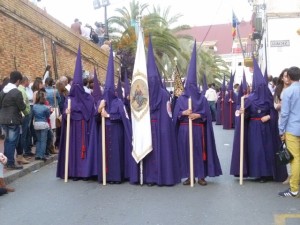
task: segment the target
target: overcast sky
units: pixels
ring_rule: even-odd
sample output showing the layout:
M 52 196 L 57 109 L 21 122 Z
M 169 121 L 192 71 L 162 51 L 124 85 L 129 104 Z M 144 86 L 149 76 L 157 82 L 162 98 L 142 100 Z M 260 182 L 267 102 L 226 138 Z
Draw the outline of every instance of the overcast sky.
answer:
M 141 3 L 148 3 L 150 6 L 155 5 L 155 6 L 159 5 L 163 9 L 171 5 L 170 15 L 180 14 L 184 15 L 180 18 L 179 25 L 187 24 L 191 26 L 205 25 L 225 23 L 231 23 L 232 17 L 232 11 L 233 9 L 239 20 L 246 19 L 244 20 L 249 21 L 251 17 L 251 8 L 247 0 L 185 0 L 181 1 L 177 0 L 140 0 Z M 75 18 L 77 18 L 84 24 L 88 23 L 93 26 L 95 21 L 104 22 L 104 8 L 94 10 L 93 5 L 93 0 L 42 0 L 37 5 L 42 8 L 46 7 L 47 12 L 68 26 L 71 25 Z M 108 17 L 114 15 L 118 15 L 115 11 L 116 8 L 122 8 L 124 5 L 128 10 L 130 0 L 110 0 L 110 4 L 107 8 Z M 30 0 L 35 1 L 37 0 Z

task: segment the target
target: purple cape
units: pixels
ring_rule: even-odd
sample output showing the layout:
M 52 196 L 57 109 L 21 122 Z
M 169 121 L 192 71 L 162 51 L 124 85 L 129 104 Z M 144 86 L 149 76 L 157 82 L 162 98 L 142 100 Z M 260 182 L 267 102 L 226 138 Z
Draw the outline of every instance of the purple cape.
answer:
M 71 100 L 71 108 L 70 131 L 69 158 L 69 166 L 68 177 L 81 177 L 86 178 L 95 175 L 92 170 L 95 166 L 95 163 L 93 159 L 96 155 L 96 151 L 86 151 L 89 147 L 89 134 L 91 125 L 90 120 L 94 110 L 93 101 L 94 101 L 92 96 L 84 92 L 83 86 L 75 85 L 71 91 L 69 97 Z M 60 150 L 58 159 L 57 170 L 57 177 L 64 178 L 65 168 L 66 126 L 67 126 L 66 119 L 66 115 L 67 114 L 63 113 L 63 119 L 60 145 L 59 148 Z M 65 103 L 64 112 L 67 107 L 67 100 Z
M 152 143 L 153 149 L 143 160 L 143 179 L 144 183 L 155 184 L 161 186 L 165 185 L 168 186 L 175 185 L 181 181 L 180 177 L 179 164 L 178 154 L 176 146 L 176 142 L 174 130 L 172 125 L 171 110 L 171 104 L 169 100 L 169 94 L 162 90 L 162 98 L 158 107 L 153 111 L 151 111 L 151 123 Z M 139 168 L 137 168 L 136 174 L 130 177 L 130 183 L 139 183 Z
M 287 176 L 286 166 L 278 165 L 276 164 L 275 153 L 279 147 L 280 140 L 278 133 L 278 126 L 277 124 L 278 120 L 277 113 L 273 106 L 273 104 L 268 97 L 264 98 L 264 96 L 269 96 L 266 84 L 262 84 L 256 87 L 255 91 L 251 93 L 245 101 L 245 134 L 244 138 L 245 142 L 244 153 L 245 156 L 244 161 L 244 176 L 257 178 L 262 177 L 272 177 L 276 181 L 284 181 Z M 240 146 L 239 142 L 240 132 L 240 122 L 238 119 L 235 131 L 230 174 L 237 176 L 239 175 L 239 162 Z M 264 123 L 259 119 L 266 115 L 270 115 L 272 119 Z
M 217 95 L 218 95 L 218 98 L 216 104 L 216 125 L 222 125 L 223 123 L 223 117 L 224 117 L 223 113 L 224 109 L 223 111 L 224 105 L 224 91 L 220 91 Z
M 221 175 L 222 173 L 221 167 L 217 153 L 216 148 L 213 129 L 212 124 L 211 116 L 208 103 L 206 99 L 199 94 L 197 104 L 192 103 L 192 111 L 201 115 L 201 118 L 197 119 L 193 121 L 193 136 L 194 158 L 194 171 L 195 177 L 198 177 L 199 179 L 204 178 L 208 176 L 213 177 Z M 174 112 L 173 119 L 176 129 L 176 133 L 181 170 L 181 177 L 184 178 L 189 177 L 190 172 L 189 169 L 189 131 L 188 120 L 187 116 L 182 116 L 182 112 L 188 108 L 188 96 L 182 94 L 177 100 Z
M 235 122 L 235 118 L 236 100 L 236 96 L 233 90 L 229 90 L 226 94 L 224 100 L 223 115 L 224 113 L 223 125 L 223 129 L 230 129 L 234 128 Z
M 110 117 L 105 119 L 105 124 L 106 158 L 106 178 L 108 182 L 121 182 L 125 180 L 126 174 L 126 170 L 127 160 L 129 153 L 131 157 L 131 127 L 129 119 L 127 113 L 124 109 L 124 105 L 120 99 L 116 98 L 110 102 L 110 109 L 105 109 L 110 113 Z M 97 149 L 97 173 L 99 182 L 102 182 L 102 133 L 101 116 L 98 112 L 95 116 L 95 123 L 91 131 L 90 148 Z

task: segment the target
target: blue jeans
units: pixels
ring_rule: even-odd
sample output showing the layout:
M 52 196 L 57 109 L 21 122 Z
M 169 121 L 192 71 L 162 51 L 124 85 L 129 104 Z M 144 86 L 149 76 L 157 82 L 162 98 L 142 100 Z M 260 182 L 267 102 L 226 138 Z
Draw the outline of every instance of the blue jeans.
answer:
M 17 145 L 19 140 L 20 130 L 20 125 L 2 125 L 2 127 L 6 135 L 6 137 L 4 143 L 4 155 L 6 155 L 7 159 L 7 165 L 14 165 L 15 161 L 14 159 L 15 151 Z
M 32 112 L 28 115 L 27 115 L 23 118 L 22 125 L 22 130 L 21 137 L 19 141 L 21 145 L 22 149 L 22 152 L 26 154 L 31 153 L 30 140 L 29 135 L 30 137 L 30 125 L 32 118 Z
M 216 121 L 216 102 L 214 101 L 208 101 L 211 113 L 212 119 L 212 121 Z
M 45 157 L 45 153 L 46 149 L 47 139 L 48 129 L 45 129 L 41 130 L 36 130 L 35 129 L 37 138 L 36 147 L 36 157 L 44 158 Z

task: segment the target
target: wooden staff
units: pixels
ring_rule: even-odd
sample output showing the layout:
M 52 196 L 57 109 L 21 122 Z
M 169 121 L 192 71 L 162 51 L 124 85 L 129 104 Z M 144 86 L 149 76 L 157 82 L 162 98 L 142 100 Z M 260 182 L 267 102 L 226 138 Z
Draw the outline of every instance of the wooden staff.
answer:
M 71 108 L 71 100 L 69 97 L 68 101 L 68 105 L 67 110 L 68 110 L 67 117 L 67 122 L 66 137 L 66 141 L 65 158 L 65 170 L 64 181 L 67 182 L 68 182 L 68 172 L 69 156 L 69 149 L 70 133 L 70 124 Z
M 243 168 L 244 152 L 244 110 L 240 115 L 241 122 L 240 123 L 240 171 L 239 182 L 241 186 L 243 183 Z M 244 109 L 244 100 L 245 96 L 241 97 L 241 109 L 245 110 Z
M 106 145 L 105 136 L 106 138 L 105 131 L 105 118 L 106 117 L 102 116 L 102 172 L 103 184 L 105 187 L 106 183 Z
M 193 159 L 193 139 L 192 120 L 193 119 L 189 118 L 189 145 L 190 149 L 189 149 L 190 171 L 190 186 L 193 187 L 194 185 L 194 176 Z M 192 110 L 192 101 L 191 96 L 188 100 L 188 106 L 189 110 Z

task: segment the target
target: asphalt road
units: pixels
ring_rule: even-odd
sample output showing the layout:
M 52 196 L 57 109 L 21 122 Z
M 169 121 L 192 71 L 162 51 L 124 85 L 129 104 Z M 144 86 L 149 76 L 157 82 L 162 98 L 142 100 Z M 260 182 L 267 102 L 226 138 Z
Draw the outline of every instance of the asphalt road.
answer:
M 70 181 L 65 184 L 63 180 L 55 178 L 56 166 L 55 162 L 16 180 L 10 185 L 16 188 L 16 192 L 0 197 L 0 224 L 17 225 L 90 225 L 98 224 L 109 225 L 172 225 L 200 224 L 209 225 L 296 225 L 300 225 L 300 198 L 283 198 L 276 195 L 280 191 L 288 187 L 280 183 L 271 182 L 261 183 L 245 180 L 243 186 L 239 185 L 238 179 L 229 175 L 229 171 L 232 147 L 233 131 L 224 130 L 219 126 L 214 126 L 219 157 L 222 165 L 223 175 L 216 178 L 207 178 L 208 185 L 204 187 L 197 184 L 192 188 L 179 184 L 173 187 L 160 187 L 136 186 L 126 183 L 103 186 L 94 181 Z

